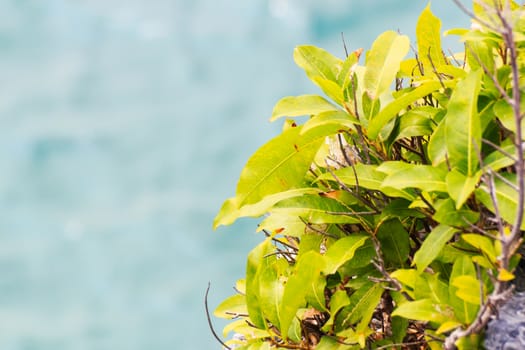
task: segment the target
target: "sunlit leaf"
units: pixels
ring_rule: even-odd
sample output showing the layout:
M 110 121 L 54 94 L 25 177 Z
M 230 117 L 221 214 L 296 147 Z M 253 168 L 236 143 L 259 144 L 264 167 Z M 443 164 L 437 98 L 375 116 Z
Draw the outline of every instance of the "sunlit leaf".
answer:
M 429 192 L 437 191 L 442 192 L 447 192 L 446 181 L 445 183 L 446 171 L 443 169 L 425 165 L 411 165 L 405 170 L 399 171 L 387 176 L 382 183 L 382 187 L 390 187 L 398 189 L 413 188 L 417 188 Z
M 445 161 L 447 155 L 446 140 L 446 120 L 442 120 L 438 125 L 431 136 L 427 148 L 428 156 L 431 161 L 433 166 L 437 166 Z
M 213 314 L 217 317 L 229 319 L 232 319 L 242 314 L 247 314 L 246 299 L 244 295 L 239 294 L 235 294 L 222 301 L 220 305 L 215 309 Z
M 337 240 L 334 244 L 330 246 L 325 255 L 326 264 L 322 271 L 327 275 L 332 274 L 336 272 L 338 268 L 353 257 L 356 250 L 364 244 L 368 237 L 363 235 L 351 235 Z
M 320 127 L 327 125 L 332 124 L 338 125 L 342 130 L 347 129 L 355 129 L 355 125 L 360 122 L 353 116 L 343 111 L 327 111 L 319 114 L 308 120 L 304 125 L 301 132 L 305 133 L 315 128 Z
M 238 210 L 244 206 L 256 203 L 270 195 L 289 190 L 304 187 L 304 178 L 319 148 L 324 142 L 326 135 L 334 132 L 334 126 L 328 126 L 324 128 L 317 128 L 310 133 L 300 134 L 301 127 L 291 128 L 261 147 L 248 161 L 240 176 L 235 197 L 228 199 L 223 205 L 214 222 L 214 229 L 220 225 L 227 225 L 233 223 L 239 216 Z
M 475 279 L 476 274 L 474 265 L 468 256 L 462 254 L 454 263 L 450 279 L 449 294 L 450 305 L 452 306 L 457 319 L 465 324 L 470 324 L 476 316 L 479 307 L 460 298 L 456 293 L 458 289 L 453 283 L 456 278 L 460 276 L 470 276 Z M 477 294 L 479 295 L 479 284 Z
M 337 107 L 336 107 L 322 97 L 317 95 L 303 95 L 299 96 L 295 96 L 285 97 L 278 101 L 273 110 L 273 112 L 270 120 L 273 121 L 281 117 L 309 116 L 329 111 L 338 111 Z
M 304 195 L 304 196 L 292 198 L 279 202 L 271 209 L 271 213 L 284 214 L 293 217 L 295 216 L 300 217 L 309 223 L 315 224 L 336 223 L 359 223 L 359 219 L 354 215 L 351 214 L 351 209 L 338 201 L 327 197 L 316 195 Z
M 485 297 L 486 291 L 483 285 L 474 277 L 470 275 L 462 275 L 456 277 L 452 279 L 451 284 L 452 285 L 457 288 L 455 294 L 461 299 L 471 304 L 480 305 L 481 303 L 480 295 L 482 292 Z
M 459 82 L 453 92 L 449 102 L 445 121 L 445 125 L 446 144 L 450 165 L 468 176 L 473 176 L 478 169 L 479 157 L 479 151 L 481 148 L 481 131 L 480 119 L 477 110 L 477 101 L 481 83 L 481 70 L 477 70 L 469 73 L 465 79 Z
M 257 327 L 264 330 L 266 328 L 266 324 L 259 300 L 259 276 L 261 267 L 263 264 L 264 257 L 272 251 L 273 247 L 270 239 L 266 239 L 252 250 L 248 255 L 246 271 L 246 303 L 251 322 Z
M 418 300 L 405 302 L 400 305 L 393 311 L 392 316 L 400 316 L 409 319 L 423 321 L 431 321 L 439 323 L 445 323 L 448 319 L 448 315 L 442 312 L 447 307 L 444 305 L 437 304 L 430 299 L 422 299 Z
M 394 79 L 400 66 L 402 60 L 408 52 L 409 48 L 409 37 L 401 35 L 393 31 L 387 31 L 380 35 L 374 42 L 371 49 L 367 54 L 366 61 L 366 69 L 364 79 L 364 88 L 368 93 L 372 99 L 377 99 L 383 92 L 387 91 L 390 85 Z
M 437 90 L 441 88 L 441 84 L 439 82 L 431 81 L 426 83 L 397 98 L 380 111 L 378 114 L 369 121 L 368 136 L 372 140 L 376 138 L 380 130 L 393 118 L 402 110 L 411 104 Z
M 458 211 L 471 195 L 475 189 L 478 184 L 481 177 L 481 173 L 477 173 L 472 176 L 466 176 L 454 169 L 448 173 L 446 177 L 447 188 L 450 195 L 455 202 L 455 207 Z
M 260 308 L 266 319 L 274 326 L 279 327 L 279 311 L 282 299 L 284 288 L 284 280 L 283 280 L 288 264 L 286 260 L 279 258 L 274 254 L 263 259 L 261 266 L 259 267 L 258 280 L 259 289 L 257 294 Z
M 496 263 L 497 258 L 497 254 L 495 249 L 493 240 L 485 236 L 477 234 L 462 234 L 462 239 L 472 246 L 478 249 L 485 255 L 489 258 L 492 263 Z
M 306 253 L 299 258 L 292 273 L 288 278 L 285 288 L 279 312 L 280 316 L 280 327 L 284 334 L 287 334 L 293 318 L 295 317 L 298 310 L 306 304 L 306 296 L 310 288 L 315 288 L 314 284 L 318 281 L 318 277 L 324 268 L 324 257 L 317 252 L 312 250 Z
M 441 21 L 430 11 L 430 5 L 428 5 L 422 12 L 418 20 L 416 28 L 416 34 L 418 50 L 418 58 L 422 63 L 425 75 L 431 75 L 435 69 L 446 64 L 441 47 Z
M 518 194 L 515 189 L 510 186 L 499 178 L 495 178 L 495 194 L 500 215 L 508 224 L 514 224 L 516 217 L 518 205 Z M 489 193 L 489 188 L 485 185 L 483 185 L 475 191 L 476 197 L 480 202 L 493 212 L 495 212 L 495 208 Z M 516 184 L 516 176 L 513 174 L 504 175 L 511 184 Z M 525 231 L 525 220 L 521 225 L 521 229 Z
M 336 82 L 338 73 L 342 69 L 343 61 L 337 58 L 325 50 L 311 45 L 303 45 L 295 48 L 293 56 L 296 64 L 300 67 L 304 69 L 307 76 L 311 79 L 319 77 Z

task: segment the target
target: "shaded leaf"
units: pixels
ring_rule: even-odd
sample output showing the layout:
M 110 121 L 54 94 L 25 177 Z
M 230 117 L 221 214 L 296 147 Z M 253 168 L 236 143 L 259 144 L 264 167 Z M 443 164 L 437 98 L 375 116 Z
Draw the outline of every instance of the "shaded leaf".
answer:
M 409 242 L 409 235 L 399 220 L 393 219 L 385 222 L 380 226 L 377 232 L 377 237 L 381 245 L 381 248 L 385 262 L 389 265 L 398 267 L 402 267 L 408 259 L 410 249 Z
M 376 307 L 379 302 L 384 290 L 380 284 L 370 282 L 365 286 L 354 292 L 350 297 L 350 303 L 337 315 L 336 326 L 336 332 L 362 322 L 368 325 L 369 322 Z
M 441 224 L 458 227 L 468 227 L 476 222 L 479 218 L 480 213 L 466 209 L 462 209 L 458 210 L 455 208 L 453 200 L 450 198 L 446 199 L 437 201 L 435 205 L 436 212 L 434 214 L 432 218 Z
M 425 239 L 419 250 L 415 253 L 414 257 L 413 264 L 417 266 L 417 272 L 422 273 L 428 266 L 440 253 L 443 248 L 446 244 L 453 236 L 457 231 L 455 228 L 444 225 L 439 225 L 435 227 Z

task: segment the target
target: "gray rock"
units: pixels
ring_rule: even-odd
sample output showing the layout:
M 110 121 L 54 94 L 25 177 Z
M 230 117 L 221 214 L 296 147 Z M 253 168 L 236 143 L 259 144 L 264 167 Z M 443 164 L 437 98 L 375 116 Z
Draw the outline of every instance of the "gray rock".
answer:
M 498 316 L 489 322 L 485 336 L 484 346 L 488 350 L 525 350 L 525 292 L 517 292 L 505 303 L 499 311 Z

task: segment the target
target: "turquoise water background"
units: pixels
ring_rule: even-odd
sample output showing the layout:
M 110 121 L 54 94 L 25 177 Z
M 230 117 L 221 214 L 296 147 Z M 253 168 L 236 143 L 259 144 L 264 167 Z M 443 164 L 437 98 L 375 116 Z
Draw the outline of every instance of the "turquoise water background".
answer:
M 342 57 L 344 53 L 340 33 L 344 32 L 348 49 L 368 48 L 376 36 L 389 28 L 413 35 L 417 16 L 427 3 L 419 0 L 216 0 L 2 0 L 0 6 L 0 348 L 6 350 L 115 350 L 220 349 L 208 330 L 203 299 L 208 281 L 212 282 L 209 301 L 211 309 L 233 292 L 232 285 L 243 275 L 246 252 L 259 241 L 253 220 L 242 220 L 235 225 L 212 232 L 211 223 L 223 200 L 233 195 L 238 175 L 249 155 L 280 129 L 280 124 L 267 122 L 274 103 L 282 96 L 316 92 L 292 60 L 293 46 L 306 43 L 321 46 Z M 432 8 L 444 21 L 444 29 L 469 24 L 450 1 L 439 0 Z M 218 332 L 225 323 L 214 319 Z

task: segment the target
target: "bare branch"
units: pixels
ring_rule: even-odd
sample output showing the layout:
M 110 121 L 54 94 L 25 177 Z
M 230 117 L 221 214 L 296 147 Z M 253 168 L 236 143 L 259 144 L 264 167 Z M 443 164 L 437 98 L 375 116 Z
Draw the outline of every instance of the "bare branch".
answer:
M 208 295 L 210 288 L 211 284 L 209 281 L 208 284 L 205 295 L 204 301 L 206 314 L 209 327 L 215 339 L 225 348 L 229 350 L 231 350 L 231 348 L 223 342 L 214 329 L 211 319 L 208 306 Z

